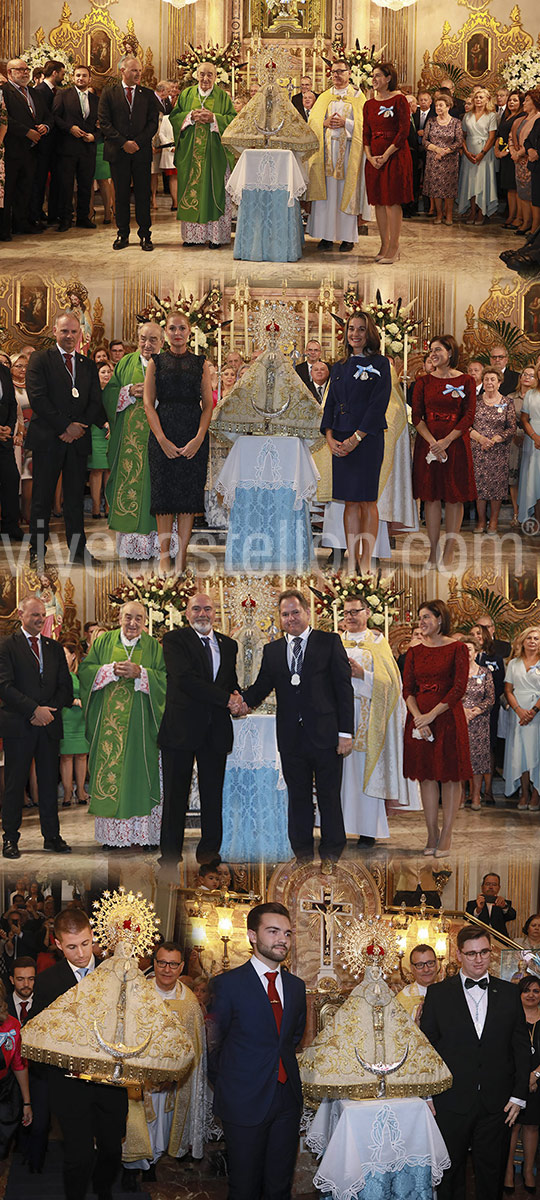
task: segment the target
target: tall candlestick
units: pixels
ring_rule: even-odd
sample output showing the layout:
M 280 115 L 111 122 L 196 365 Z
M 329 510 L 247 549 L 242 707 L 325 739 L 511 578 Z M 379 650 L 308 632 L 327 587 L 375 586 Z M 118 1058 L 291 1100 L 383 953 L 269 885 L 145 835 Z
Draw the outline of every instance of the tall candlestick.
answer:
M 235 66 L 233 63 L 232 68 L 231 93 L 232 98 L 234 101 L 235 97 Z
M 383 356 L 385 355 L 386 337 L 385 329 L 384 326 L 381 332 L 381 353 Z
M 150 636 L 153 636 L 153 612 L 152 607 L 149 607 L 148 612 L 148 631 Z
M 219 596 L 220 602 L 221 624 L 221 629 L 224 634 L 226 633 L 226 621 L 224 599 L 224 585 L 223 580 L 221 577 L 219 580 Z
M 323 58 L 322 75 L 322 90 L 324 91 L 326 88 L 326 64 Z
M 334 600 L 332 604 L 333 616 L 333 627 L 334 633 L 338 633 L 339 622 L 338 611 L 338 601 Z
M 315 89 L 316 79 L 316 54 L 314 49 L 313 53 L 312 76 L 312 84 L 313 90 Z
M 388 640 L 389 628 L 389 619 L 388 606 L 385 602 L 384 609 L 384 635 L 386 640 Z
M 251 61 L 251 52 L 248 47 L 247 54 L 247 67 L 246 88 L 249 93 L 250 83 Z
M 408 335 L 406 332 L 404 339 L 403 364 L 403 385 L 404 395 L 406 392 L 407 371 L 408 365 Z
M 194 330 L 194 353 L 197 355 L 199 351 L 199 330 L 197 325 Z
M 332 360 L 334 361 L 336 357 L 336 324 L 333 318 L 333 314 L 335 313 L 335 308 L 336 307 L 332 306 L 332 315 L 331 344 L 331 352 Z
M 222 373 L 221 372 L 222 364 L 222 328 L 220 323 L 218 327 L 217 344 L 217 364 L 218 374 Z
M 323 309 L 322 304 L 319 304 L 319 309 L 318 332 L 318 339 L 322 348 L 322 337 L 323 315 Z
M 286 590 L 286 575 L 282 573 L 281 582 L 281 590 L 282 592 Z
M 305 324 L 304 333 L 304 348 L 305 348 L 309 339 L 309 302 L 307 298 L 304 301 L 304 326 Z
M 230 329 L 230 349 L 233 350 L 234 348 L 234 323 L 235 307 L 234 302 L 231 302 L 230 309 L 231 320 Z
M 315 628 L 315 597 L 313 592 L 311 589 L 314 584 L 314 580 L 310 578 L 309 582 L 310 586 L 310 624 L 312 629 Z
M 173 629 L 173 605 L 169 603 L 168 610 L 168 618 L 169 630 L 172 631 Z
M 304 45 L 302 48 L 302 75 L 305 75 L 306 71 L 306 50 Z
M 244 344 L 245 356 L 247 360 L 249 357 L 249 341 L 248 318 L 248 306 L 246 301 L 243 306 L 244 320 Z

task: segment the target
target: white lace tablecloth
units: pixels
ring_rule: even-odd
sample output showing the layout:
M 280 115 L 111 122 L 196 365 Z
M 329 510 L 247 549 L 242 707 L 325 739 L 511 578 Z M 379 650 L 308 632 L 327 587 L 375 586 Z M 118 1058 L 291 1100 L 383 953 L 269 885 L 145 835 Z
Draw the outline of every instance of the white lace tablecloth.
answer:
M 248 770 L 255 770 L 266 767 L 271 767 L 279 772 L 278 789 L 282 790 L 286 787 L 281 771 L 281 761 L 277 745 L 275 716 L 271 714 L 250 714 L 245 718 L 233 721 L 234 739 L 233 749 L 227 760 L 227 768 L 238 767 Z
M 231 509 L 237 488 L 265 490 L 275 490 L 285 487 L 295 491 L 295 509 L 301 509 L 304 501 L 315 499 L 319 473 L 305 443 L 301 438 L 272 436 L 266 437 L 241 435 L 235 442 L 226 460 L 216 483 L 216 490 L 223 495 L 223 503 Z
M 307 185 L 307 178 L 293 151 L 284 149 L 245 149 L 225 185 L 235 204 L 240 205 L 243 191 L 248 190 L 273 191 L 282 190 L 288 192 L 288 206 L 292 208 L 295 200 L 303 196 Z
M 443 1173 L 450 1165 L 447 1149 L 434 1118 L 425 1100 L 412 1098 L 356 1101 L 323 1100 L 306 1137 L 308 1147 L 322 1157 L 314 1181 L 314 1186 L 338 1200 L 353 1200 L 373 1175 L 398 1172 L 406 1167 L 431 1166 L 433 1188 L 440 1183 Z

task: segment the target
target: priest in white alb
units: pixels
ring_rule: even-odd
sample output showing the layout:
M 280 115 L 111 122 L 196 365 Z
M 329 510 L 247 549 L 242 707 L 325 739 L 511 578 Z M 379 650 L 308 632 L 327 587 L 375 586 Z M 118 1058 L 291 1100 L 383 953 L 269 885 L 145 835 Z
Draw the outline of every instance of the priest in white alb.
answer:
M 173 941 L 162 943 L 155 951 L 153 980 L 157 994 L 169 1009 L 176 1014 L 193 1044 L 195 1055 L 194 1064 L 186 1078 L 185 1072 L 176 1085 L 165 1085 L 155 1091 L 145 1089 L 142 1100 L 130 1099 L 126 1138 L 123 1153 L 123 1164 L 133 1180 L 132 1172 L 140 1169 L 145 1183 L 156 1179 L 155 1166 L 164 1153 L 180 1159 L 190 1152 L 193 1158 L 199 1159 L 203 1157 L 206 1097 L 206 1043 L 204 1021 L 201 1008 L 192 991 L 180 979 L 184 966 L 184 955 L 180 946 Z
M 358 95 L 350 82 L 350 70 L 346 61 L 341 60 L 331 63 L 332 87 L 324 91 L 317 99 L 309 115 L 309 125 L 319 137 L 319 148 L 309 161 L 309 181 L 305 199 L 311 201 L 311 210 L 307 225 L 307 233 L 312 237 L 320 239 L 319 249 L 330 250 L 335 241 L 340 242 L 340 252 L 351 251 L 358 238 L 357 216 L 361 211 L 361 167 L 363 152 L 362 129 L 362 111 L 365 100 L 364 95 Z
M 353 691 L 355 696 L 355 729 L 352 753 L 343 762 L 341 798 L 346 833 L 357 835 L 359 846 L 371 846 L 377 838 L 390 837 L 385 804 L 418 810 L 421 806 L 417 782 L 404 779 L 402 770 L 404 715 L 401 679 L 390 645 L 381 633 L 367 627 L 372 610 L 365 597 L 350 595 L 344 601 L 344 632 L 341 637 L 351 665 Z

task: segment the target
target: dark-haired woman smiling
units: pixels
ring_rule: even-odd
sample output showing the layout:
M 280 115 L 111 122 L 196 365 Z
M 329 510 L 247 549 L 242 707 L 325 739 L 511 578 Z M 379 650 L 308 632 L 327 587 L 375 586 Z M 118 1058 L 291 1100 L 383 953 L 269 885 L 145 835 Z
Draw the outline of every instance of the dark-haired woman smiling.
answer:
M 357 565 L 361 573 L 368 573 L 378 529 L 378 513 L 377 504 L 380 474 L 384 453 L 384 432 L 387 427 L 386 414 L 391 392 L 391 376 L 389 361 L 379 353 L 380 343 L 379 334 L 370 316 L 360 311 L 350 316 L 345 327 L 345 358 L 332 368 L 321 428 L 332 454 L 333 499 L 345 502 L 344 520 L 350 573 L 354 573 Z

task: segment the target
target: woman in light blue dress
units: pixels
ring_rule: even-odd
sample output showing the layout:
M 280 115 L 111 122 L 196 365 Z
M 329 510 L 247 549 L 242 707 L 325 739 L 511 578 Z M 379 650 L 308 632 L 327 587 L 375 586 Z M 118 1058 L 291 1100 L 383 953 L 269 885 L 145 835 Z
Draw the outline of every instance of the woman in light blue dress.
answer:
M 505 794 L 509 796 L 520 786 L 518 811 L 538 811 L 540 807 L 539 793 L 540 783 L 540 627 L 525 628 L 518 636 L 514 644 L 513 654 L 507 668 L 505 680 L 505 694 L 509 708 L 503 773 L 505 782 Z
M 540 523 L 540 389 L 538 385 L 538 372 L 535 368 L 536 386 L 527 391 L 522 401 L 521 422 L 525 435 L 522 454 L 518 495 L 518 518 L 521 523 L 534 516 Z
M 465 114 L 462 121 L 464 137 L 463 155 L 461 161 L 458 195 L 458 211 L 463 214 L 470 207 L 467 223 L 481 224 L 497 210 L 498 202 L 495 167 L 495 160 L 493 147 L 497 136 L 497 118 L 489 92 L 483 88 L 476 88 L 473 94 L 473 104 L 472 111 Z

